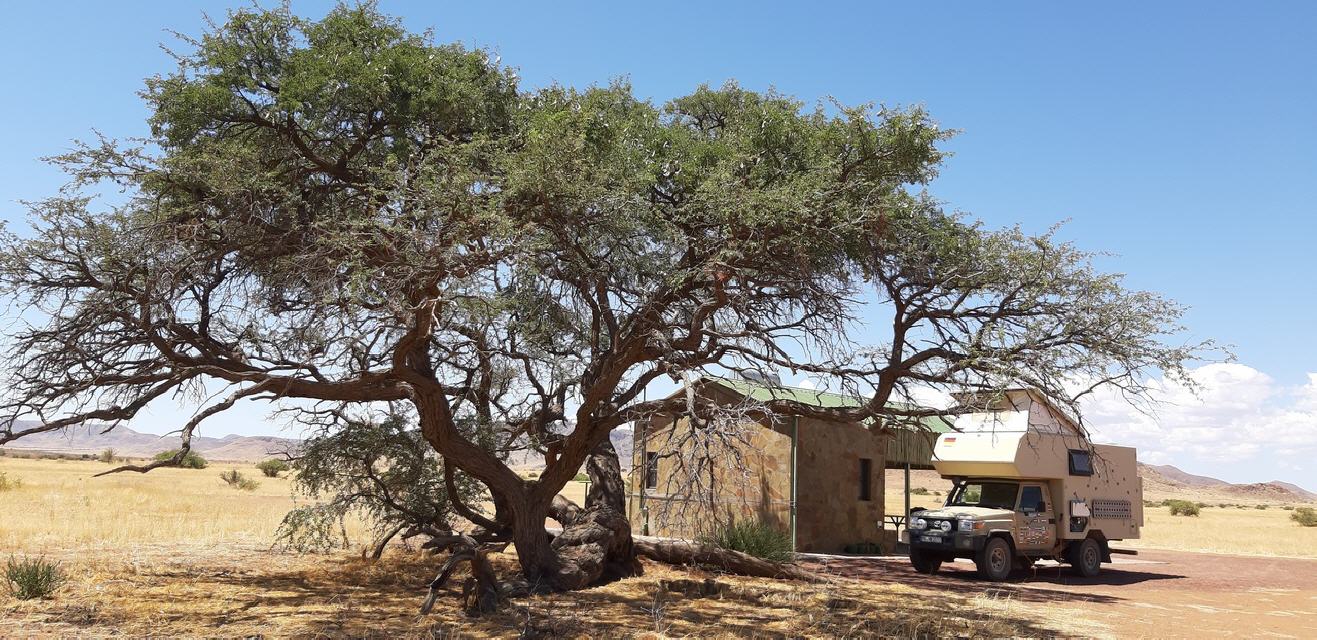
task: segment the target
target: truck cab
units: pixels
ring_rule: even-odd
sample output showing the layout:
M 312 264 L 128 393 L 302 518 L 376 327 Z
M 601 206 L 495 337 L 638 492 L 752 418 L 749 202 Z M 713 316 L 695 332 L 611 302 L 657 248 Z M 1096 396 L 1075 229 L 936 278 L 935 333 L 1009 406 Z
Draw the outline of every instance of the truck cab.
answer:
M 1131 448 L 1092 444 L 1062 413 L 1035 394 L 1021 389 L 1008 406 L 998 408 L 989 415 L 972 415 L 956 422 L 963 432 L 942 434 L 934 448 L 933 464 L 940 474 L 954 482 L 942 508 L 912 512 L 908 520 L 910 559 L 917 572 L 934 574 L 944 562 L 967 557 L 975 562 L 981 577 L 1004 581 L 1014 569 L 1031 566 L 1037 559 L 1053 559 L 1069 564 L 1080 576 L 1097 576 L 1102 562 L 1111 562 L 1111 540 L 1137 538 L 1142 521 L 1142 485 L 1136 471 L 1136 452 Z

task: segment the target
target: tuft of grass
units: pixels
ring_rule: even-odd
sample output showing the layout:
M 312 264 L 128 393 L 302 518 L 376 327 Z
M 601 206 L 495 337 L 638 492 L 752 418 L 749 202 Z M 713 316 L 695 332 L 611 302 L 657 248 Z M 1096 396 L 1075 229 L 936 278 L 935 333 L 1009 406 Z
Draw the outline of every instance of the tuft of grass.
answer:
M 4 472 L 0 472 L 0 492 L 15 490 L 22 487 L 22 480 L 16 477 L 11 478 Z
M 737 551 L 772 562 L 789 562 L 795 557 L 789 534 L 768 523 L 752 520 L 729 523 L 717 529 L 713 534 L 700 537 L 699 541 L 725 549 Z
M 930 495 L 930 491 L 924 487 L 915 487 L 910 490 L 911 495 Z
M 1317 527 L 1317 509 L 1310 507 L 1298 507 L 1290 515 L 1290 519 L 1305 527 Z
M 117 452 L 112 448 L 107 448 L 98 454 L 97 458 L 100 462 L 109 464 L 115 462 L 117 458 Z
M 49 561 L 42 557 L 17 559 L 11 556 L 8 561 L 5 570 L 6 585 L 11 595 L 21 600 L 26 600 L 51 597 L 68 579 L 58 562 Z
M 179 467 L 187 469 L 204 469 L 208 466 L 208 462 L 201 456 L 195 452 L 189 451 L 180 462 Z M 178 453 L 178 449 L 158 453 L 153 458 L 158 461 L 170 459 Z
M 1200 507 L 1196 504 L 1192 502 L 1184 500 L 1169 500 L 1166 502 L 1172 516 L 1193 516 L 1195 517 L 1200 515 Z
M 253 491 L 259 487 L 259 482 L 247 477 L 235 468 L 221 474 L 221 478 L 229 487 L 245 491 Z
M 268 459 L 258 464 L 257 467 L 266 477 L 277 478 L 280 473 L 288 470 L 289 466 L 284 460 L 276 459 Z

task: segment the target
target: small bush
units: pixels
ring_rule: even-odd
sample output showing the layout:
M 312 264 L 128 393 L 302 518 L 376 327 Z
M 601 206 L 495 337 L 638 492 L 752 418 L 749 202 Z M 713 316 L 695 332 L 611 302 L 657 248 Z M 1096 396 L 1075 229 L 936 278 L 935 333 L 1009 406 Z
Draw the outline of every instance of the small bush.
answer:
M 589 478 L 588 474 L 584 473 L 579 473 L 574 477 L 574 481 L 579 482 L 588 482 Z
M 1233 506 L 1229 503 L 1218 503 L 1218 508 L 1227 508 L 1231 506 Z
M 767 523 L 756 521 L 741 521 L 720 528 L 713 534 L 699 537 L 701 542 L 722 548 L 737 551 L 772 562 L 786 562 L 793 559 L 794 553 L 789 534 Z
M 1234 506 L 1238 509 L 1247 509 L 1247 505 L 1242 504 L 1238 504 Z
M 233 488 L 246 491 L 254 491 L 260 484 L 256 481 L 247 477 L 236 469 L 221 473 L 220 477 L 227 485 Z
M 1293 513 L 1290 514 L 1290 518 L 1302 526 L 1307 527 L 1317 527 L 1317 510 L 1311 507 L 1300 507 L 1295 509 Z
M 0 472 L 0 492 L 15 490 L 21 487 L 22 483 L 21 479 L 15 477 L 11 478 L 4 472 Z
M 115 462 L 117 458 L 117 452 L 112 448 L 107 448 L 98 454 L 97 458 L 100 462 L 109 464 Z
M 266 477 L 277 478 L 280 473 L 288 470 L 289 466 L 285 461 L 278 459 L 269 459 L 258 464 L 257 467 Z
M 7 588 L 14 597 L 23 600 L 49 597 L 65 583 L 67 579 L 59 563 L 40 558 L 25 558 L 17 560 L 11 556 L 6 565 L 5 576 Z
M 195 452 L 189 451 L 181 460 L 179 467 L 190 469 L 204 469 L 208 466 L 208 462 L 201 456 Z M 162 451 L 153 457 L 157 461 L 170 459 L 178 453 L 178 450 Z
M 1199 502 L 1195 503 L 1197 507 L 1202 508 L 1208 508 L 1210 505 L 1206 503 L 1202 502 Z
M 1167 505 L 1170 510 L 1170 514 L 1174 516 L 1199 516 L 1200 512 L 1200 507 L 1196 504 L 1192 502 L 1183 500 L 1169 500 Z
M 1292 511 L 1296 508 L 1295 507 L 1291 505 L 1282 506 L 1282 509 L 1288 511 Z
M 915 487 L 910 490 L 911 495 L 929 495 L 930 493 L 928 489 L 924 487 Z
M 1260 510 L 1264 510 L 1268 509 L 1268 505 L 1264 504 L 1259 504 L 1255 506 L 1255 509 Z

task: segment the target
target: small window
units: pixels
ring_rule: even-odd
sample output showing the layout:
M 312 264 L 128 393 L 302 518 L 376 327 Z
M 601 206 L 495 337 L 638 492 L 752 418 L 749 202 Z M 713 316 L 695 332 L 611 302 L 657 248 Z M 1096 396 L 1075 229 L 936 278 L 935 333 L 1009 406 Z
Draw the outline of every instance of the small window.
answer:
M 1026 513 L 1040 513 L 1046 511 L 1046 508 L 1041 487 L 1036 485 L 1027 485 L 1022 488 L 1018 507 L 1018 511 Z
M 1070 475 L 1077 476 L 1093 476 L 1090 453 L 1083 450 L 1069 450 L 1069 469 Z
M 656 489 L 658 482 L 658 456 L 657 452 L 645 452 L 645 472 L 644 489 Z
M 871 493 L 872 460 L 867 458 L 861 458 L 859 468 L 859 500 L 864 501 L 868 501 L 872 500 Z

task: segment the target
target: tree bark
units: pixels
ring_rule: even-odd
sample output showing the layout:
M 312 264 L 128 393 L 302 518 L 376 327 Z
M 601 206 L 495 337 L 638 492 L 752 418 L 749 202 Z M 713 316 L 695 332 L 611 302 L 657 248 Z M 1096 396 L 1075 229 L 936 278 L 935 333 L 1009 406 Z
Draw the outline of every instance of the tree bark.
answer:
M 555 589 L 571 590 L 640 574 L 642 569 L 635 556 L 630 525 L 625 513 L 625 488 L 617 455 L 610 441 L 606 440 L 595 447 L 587 461 L 586 470 L 592 482 L 584 510 L 558 495 L 552 503 L 552 514 L 563 526 L 563 531 L 550 545 L 557 558 L 554 579 Z
M 678 541 L 639 536 L 632 541 L 637 554 L 665 563 L 684 565 L 694 564 L 709 565 L 730 573 L 756 577 L 799 580 L 813 583 L 826 581 L 824 577 L 806 570 L 792 563 L 775 563 L 739 552 L 697 542 Z

